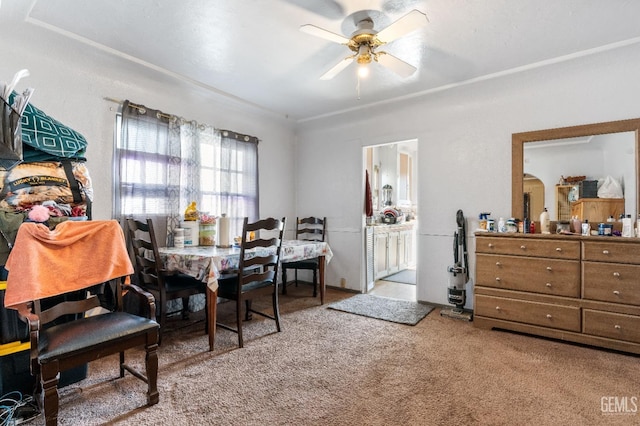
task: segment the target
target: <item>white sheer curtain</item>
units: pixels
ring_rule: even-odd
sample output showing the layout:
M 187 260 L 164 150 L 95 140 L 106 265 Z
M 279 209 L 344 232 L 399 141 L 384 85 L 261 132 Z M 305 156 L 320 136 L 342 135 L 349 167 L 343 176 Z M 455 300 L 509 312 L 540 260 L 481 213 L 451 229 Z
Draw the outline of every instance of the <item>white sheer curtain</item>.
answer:
M 168 209 L 167 220 L 167 232 L 172 235 L 173 229 L 179 227 L 179 222 L 183 219 L 186 206 L 194 200 L 200 206 L 200 126 L 195 122 L 182 119 L 174 119 L 169 121 L 168 132 L 169 145 L 175 148 L 179 153 L 178 157 L 172 157 L 168 166 L 168 182 L 179 182 L 178 190 L 170 191 L 167 198 Z
M 259 203 L 258 170 L 258 138 L 239 134 L 227 130 L 213 131 L 208 138 L 202 140 L 201 149 L 201 190 L 202 210 L 219 217 L 223 214 L 230 218 L 230 232 L 232 236 L 241 235 L 243 217 L 248 217 L 250 222 L 259 219 L 258 207 Z

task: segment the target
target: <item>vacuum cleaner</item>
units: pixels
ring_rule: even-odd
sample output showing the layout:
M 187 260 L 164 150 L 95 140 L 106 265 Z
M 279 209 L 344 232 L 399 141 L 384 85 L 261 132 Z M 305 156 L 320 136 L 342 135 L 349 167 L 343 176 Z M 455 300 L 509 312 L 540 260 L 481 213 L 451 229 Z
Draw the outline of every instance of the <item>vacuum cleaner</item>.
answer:
M 453 249 L 454 259 L 454 264 L 448 267 L 449 279 L 447 293 L 448 303 L 456 307 L 449 309 L 441 309 L 440 314 L 443 316 L 470 321 L 472 320 L 472 313 L 464 310 L 464 306 L 466 302 L 466 286 L 469 281 L 469 273 L 468 254 L 466 240 L 466 230 L 465 219 L 462 210 L 458 210 L 456 214 L 457 229 L 454 233 Z

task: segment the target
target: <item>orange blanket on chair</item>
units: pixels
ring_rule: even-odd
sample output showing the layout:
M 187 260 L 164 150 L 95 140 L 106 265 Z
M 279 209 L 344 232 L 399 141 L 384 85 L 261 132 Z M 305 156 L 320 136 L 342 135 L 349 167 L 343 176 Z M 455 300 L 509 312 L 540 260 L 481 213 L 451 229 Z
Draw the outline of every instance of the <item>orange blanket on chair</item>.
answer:
M 4 267 L 9 271 L 4 303 L 8 307 L 30 301 L 78 290 L 116 278 L 131 275 L 134 271 L 127 250 L 123 232 L 118 222 L 114 220 L 107 221 L 61 222 L 52 232 L 47 226 L 37 223 L 23 223 L 18 230 L 14 246 Z

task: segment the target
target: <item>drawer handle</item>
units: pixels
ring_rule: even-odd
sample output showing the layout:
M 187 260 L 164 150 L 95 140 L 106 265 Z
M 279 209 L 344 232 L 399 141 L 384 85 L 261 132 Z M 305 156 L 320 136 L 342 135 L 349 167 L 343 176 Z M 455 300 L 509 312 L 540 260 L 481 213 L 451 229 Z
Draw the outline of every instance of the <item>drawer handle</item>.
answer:
M 552 288 L 552 284 L 548 282 L 547 284 L 546 282 L 546 287 L 550 288 L 551 286 Z
M 561 247 L 557 247 L 555 250 L 558 252 L 562 252 L 562 248 Z
M 527 246 L 523 245 L 519 247 L 523 250 L 527 249 L 526 248 L 526 247 Z
M 501 308 L 498 306 L 497 305 L 495 309 L 498 311 L 500 311 Z
M 614 290 L 613 293 L 615 295 L 620 295 L 620 291 L 616 290 Z
M 605 255 L 608 255 L 609 254 L 609 250 L 604 250 L 601 252 Z
M 613 275 L 615 277 L 620 277 L 620 273 L 618 272 L 614 272 Z
M 614 324 L 614 328 L 618 330 L 622 329 L 621 328 L 621 326 L 616 324 L 615 326 Z
M 495 246 L 491 243 L 489 243 L 488 246 L 489 248 L 493 248 Z
M 546 317 L 546 318 L 551 319 L 552 317 L 552 315 L 551 314 L 547 314 Z
M 501 280 L 501 278 L 500 277 L 496 277 L 495 281 L 496 280 L 498 282 L 502 281 Z
M 546 268 L 547 271 L 552 271 L 552 267 L 548 266 Z
M 500 267 L 501 265 L 502 267 L 501 263 L 502 262 L 496 262 L 496 266 Z

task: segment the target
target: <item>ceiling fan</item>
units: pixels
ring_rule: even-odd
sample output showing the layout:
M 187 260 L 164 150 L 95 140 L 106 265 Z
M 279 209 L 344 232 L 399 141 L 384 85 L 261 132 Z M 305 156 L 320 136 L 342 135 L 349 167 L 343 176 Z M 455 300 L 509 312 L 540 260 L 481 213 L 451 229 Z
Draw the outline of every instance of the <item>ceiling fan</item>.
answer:
M 320 77 L 321 81 L 331 79 L 343 70 L 355 60 L 360 65 L 359 72 L 360 76 L 368 71 L 367 65 L 373 61 L 377 62 L 388 68 L 403 78 L 407 77 L 415 72 L 416 67 L 384 51 L 378 49 L 379 47 L 426 25 L 428 21 L 426 14 L 414 9 L 385 28 L 379 31 L 374 30 L 374 22 L 369 16 L 358 21 L 356 29 L 349 38 L 311 24 L 301 25 L 300 31 L 345 45 L 355 53 L 345 58 Z

